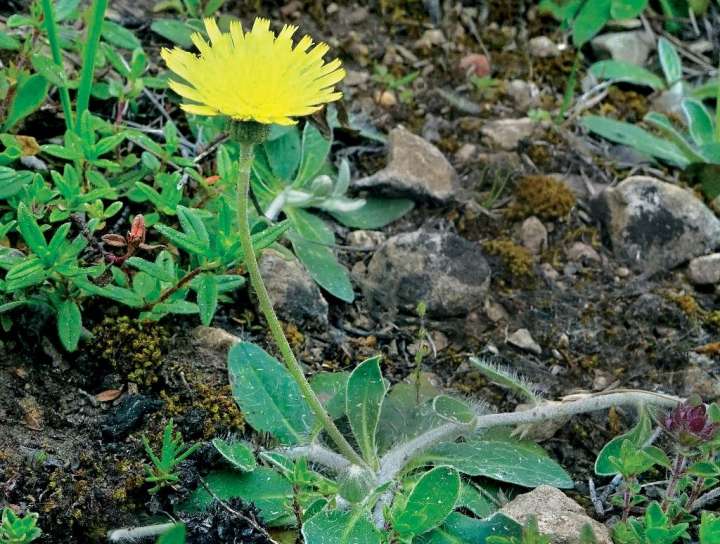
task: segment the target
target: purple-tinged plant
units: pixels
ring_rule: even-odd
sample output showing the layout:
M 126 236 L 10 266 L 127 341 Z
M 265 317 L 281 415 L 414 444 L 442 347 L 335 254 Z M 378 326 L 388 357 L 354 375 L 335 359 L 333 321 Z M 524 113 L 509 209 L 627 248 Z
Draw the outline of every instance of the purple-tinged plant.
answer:
M 665 429 L 676 439 L 678 445 L 684 449 L 697 447 L 712 440 L 720 429 L 720 425 L 712 421 L 707 412 L 706 406 L 691 399 L 675 407 L 668 415 L 665 419 L 664 424 Z

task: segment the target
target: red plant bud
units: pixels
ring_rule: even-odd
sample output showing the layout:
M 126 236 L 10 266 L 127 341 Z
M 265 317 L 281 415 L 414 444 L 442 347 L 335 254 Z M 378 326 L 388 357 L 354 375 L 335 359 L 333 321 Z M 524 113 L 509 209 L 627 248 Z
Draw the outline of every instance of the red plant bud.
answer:
M 144 242 L 145 240 L 146 230 L 145 223 L 143 215 L 139 214 L 134 218 L 129 232 L 127 237 L 128 239 L 128 244 L 136 246 Z

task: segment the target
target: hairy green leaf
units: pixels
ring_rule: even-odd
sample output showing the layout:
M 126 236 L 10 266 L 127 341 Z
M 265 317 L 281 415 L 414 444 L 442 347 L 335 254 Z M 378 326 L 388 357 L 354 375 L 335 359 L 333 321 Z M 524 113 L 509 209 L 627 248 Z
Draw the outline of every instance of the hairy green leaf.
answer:
M 539 447 L 531 442 L 508 439 L 477 439 L 459 443 L 447 443 L 438 445 L 420 457 L 419 462 L 453 466 L 462 473 L 474 476 L 481 476 L 526 487 L 536 487 L 542 485 L 550 485 L 560 488 L 571 488 L 575 485 L 568 473 Z
M 270 433 L 284 444 L 295 444 L 305 442 L 309 433 L 315 425 L 315 418 L 301 394 L 299 387 L 282 364 L 253 343 L 241 342 L 232 347 L 228 355 L 228 363 L 229 379 L 235 399 L 249 424 L 258 431 Z
M 380 368 L 380 357 L 376 356 L 365 361 L 355 368 L 348 379 L 346 393 L 346 413 L 353 433 L 364 459 L 373 466 L 377 461 L 377 455 L 376 432 L 386 389 Z
M 453 511 L 460 492 L 460 478 L 457 470 L 448 466 L 438 466 L 423 475 L 415 485 L 400 512 L 394 516 L 393 527 L 401 536 L 420 535 L 440 525 L 449 515 Z

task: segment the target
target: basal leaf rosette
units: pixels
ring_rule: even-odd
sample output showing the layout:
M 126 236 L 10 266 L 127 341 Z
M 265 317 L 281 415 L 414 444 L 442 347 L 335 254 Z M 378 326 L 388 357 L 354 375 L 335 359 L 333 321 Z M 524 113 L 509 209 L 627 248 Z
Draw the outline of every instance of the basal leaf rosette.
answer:
M 287 125 L 296 124 L 293 118 L 309 115 L 321 109 L 325 104 L 341 99 L 342 93 L 335 91 L 335 86 L 346 74 L 338 58 L 326 63 L 323 59 L 330 47 L 323 43 L 315 44 L 307 35 L 294 44 L 292 38 L 298 27 L 285 25 L 277 35 L 270 28 L 270 20 L 257 18 L 249 32 L 244 32 L 240 21 L 231 21 L 228 33 L 221 32 L 214 18 L 206 18 L 204 22 L 210 44 L 198 33 L 193 34 L 192 40 L 200 54 L 196 54 L 178 48 L 162 50 L 161 54 L 169 69 L 182 80 L 169 80 L 170 87 L 187 101 L 180 105 L 188 113 L 211 116 L 222 115 L 237 121 Z

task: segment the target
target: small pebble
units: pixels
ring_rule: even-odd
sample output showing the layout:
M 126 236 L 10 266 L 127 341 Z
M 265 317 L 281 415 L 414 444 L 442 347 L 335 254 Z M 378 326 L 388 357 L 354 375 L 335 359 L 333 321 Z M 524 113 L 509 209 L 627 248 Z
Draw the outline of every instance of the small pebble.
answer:
M 542 353 L 542 349 L 534 339 L 528 330 L 523 328 L 516 331 L 508 337 L 508 342 L 513 345 L 519 348 L 539 355 Z

